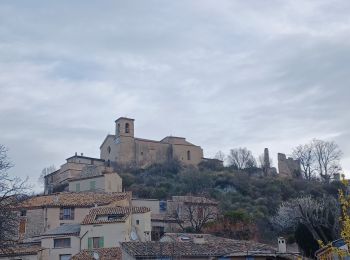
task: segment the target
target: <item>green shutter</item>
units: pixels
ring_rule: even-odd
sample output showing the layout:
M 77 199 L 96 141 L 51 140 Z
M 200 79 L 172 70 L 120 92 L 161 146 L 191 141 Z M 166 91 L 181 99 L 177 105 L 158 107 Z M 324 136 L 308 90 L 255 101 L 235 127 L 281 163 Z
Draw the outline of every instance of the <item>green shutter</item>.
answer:
M 104 246 L 104 237 L 100 237 L 99 242 L 99 248 L 103 248 Z
M 96 182 L 94 181 L 90 181 L 90 190 L 95 190 Z
M 77 183 L 76 186 L 76 192 L 80 192 L 80 183 Z
M 88 249 L 92 249 L 92 238 L 88 238 Z

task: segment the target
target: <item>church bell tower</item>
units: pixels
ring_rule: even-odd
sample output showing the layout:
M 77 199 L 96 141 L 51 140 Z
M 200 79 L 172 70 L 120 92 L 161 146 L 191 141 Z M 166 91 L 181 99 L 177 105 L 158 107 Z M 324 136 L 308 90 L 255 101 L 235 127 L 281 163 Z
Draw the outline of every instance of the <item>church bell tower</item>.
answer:
M 116 127 L 115 134 L 116 138 L 121 137 L 134 137 L 134 119 L 124 117 L 120 117 L 115 121 L 116 125 Z

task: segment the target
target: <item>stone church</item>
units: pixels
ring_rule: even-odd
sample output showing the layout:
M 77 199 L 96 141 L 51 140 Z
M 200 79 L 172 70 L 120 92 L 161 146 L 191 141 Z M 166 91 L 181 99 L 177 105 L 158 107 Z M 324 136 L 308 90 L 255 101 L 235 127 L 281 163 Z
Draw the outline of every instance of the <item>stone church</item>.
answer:
M 203 160 L 203 152 L 202 148 L 189 142 L 183 137 L 168 136 L 159 141 L 137 138 L 134 135 L 134 119 L 124 117 L 120 117 L 115 122 L 115 135 L 107 135 L 107 136 L 100 147 L 100 158 L 111 164 L 115 163 L 119 165 L 132 165 L 138 167 L 146 167 L 154 163 L 161 163 L 173 159 L 177 159 L 181 162 L 188 165 L 197 165 Z

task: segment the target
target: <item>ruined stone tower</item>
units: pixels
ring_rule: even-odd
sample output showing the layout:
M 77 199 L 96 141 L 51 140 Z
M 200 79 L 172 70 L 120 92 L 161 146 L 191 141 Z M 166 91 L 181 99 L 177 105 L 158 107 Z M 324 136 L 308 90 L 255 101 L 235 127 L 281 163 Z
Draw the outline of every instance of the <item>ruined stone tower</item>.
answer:
M 292 178 L 300 177 L 301 171 L 300 161 L 298 160 L 294 160 L 293 158 L 289 157 L 287 158 L 285 154 L 281 153 L 278 153 L 278 167 L 279 175 L 282 177 L 294 177 Z

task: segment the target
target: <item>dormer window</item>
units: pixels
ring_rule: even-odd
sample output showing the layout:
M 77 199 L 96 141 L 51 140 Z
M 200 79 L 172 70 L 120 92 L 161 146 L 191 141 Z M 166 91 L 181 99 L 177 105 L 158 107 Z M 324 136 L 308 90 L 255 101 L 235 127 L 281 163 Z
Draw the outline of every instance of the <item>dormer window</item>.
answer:
M 126 123 L 125 126 L 125 133 L 129 133 L 129 123 Z
M 125 214 L 120 214 L 116 213 L 114 214 L 98 215 L 96 216 L 95 220 L 100 221 L 110 221 L 117 220 L 115 221 L 122 220 L 125 216 Z

